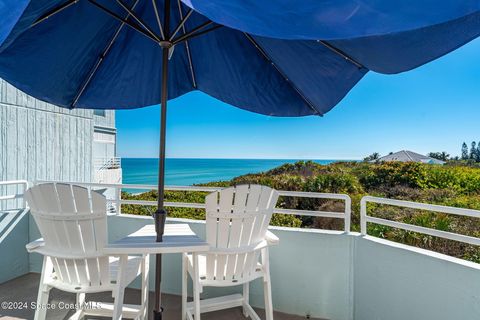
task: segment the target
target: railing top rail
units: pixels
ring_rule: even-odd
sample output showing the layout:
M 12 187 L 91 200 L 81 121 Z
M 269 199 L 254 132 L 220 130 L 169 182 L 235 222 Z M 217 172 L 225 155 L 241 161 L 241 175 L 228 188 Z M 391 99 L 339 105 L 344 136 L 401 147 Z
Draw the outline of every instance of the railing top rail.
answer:
M 0 185 L 17 185 L 22 184 L 26 186 L 28 186 L 28 181 L 24 180 L 9 180 L 7 181 L 0 181 Z
M 415 225 L 397 221 L 389 220 L 367 215 L 367 203 L 369 202 L 414 209 L 452 214 L 462 216 L 466 216 L 480 218 L 480 210 L 460 208 L 439 205 L 392 199 L 369 196 L 366 196 L 361 199 L 360 213 L 361 223 L 361 232 L 363 235 L 367 235 L 367 223 L 369 222 L 409 231 L 417 232 L 433 236 L 451 240 L 458 241 L 475 245 L 480 245 L 480 238 L 473 237 L 461 234 Z
M 347 194 L 327 193 L 310 192 L 294 191 L 290 191 L 278 190 L 280 196 L 300 197 L 317 198 L 326 198 L 331 199 L 346 200 L 350 200 L 351 198 Z
M 439 205 L 424 203 L 402 200 L 384 198 L 369 196 L 364 196 L 361 201 L 362 205 L 368 202 L 383 204 L 422 210 L 432 211 L 451 214 L 465 216 L 476 217 L 480 217 L 480 210 L 461 208 Z
M 28 188 L 29 184 L 28 180 L 8 180 L 6 181 L 0 181 L 0 186 L 5 187 L 1 189 L 7 189 L 7 194 L 3 195 L 0 195 L 1 209 L 8 209 L 8 206 L 14 204 L 15 208 L 17 208 L 16 205 L 22 206 L 22 208 L 26 208 L 26 202 L 23 196 L 24 191 Z M 8 188 L 13 189 L 17 189 L 14 191 L 8 192 Z M 3 204 L 7 203 L 6 208 Z M 17 199 L 21 200 L 20 204 Z M 9 201 L 12 202 L 9 205 Z
M 480 238 L 465 235 L 451 232 L 424 227 L 410 224 L 373 217 L 368 217 L 369 222 L 375 223 L 391 227 L 403 229 L 409 231 L 421 233 L 433 236 L 452 240 L 471 244 L 479 246 L 480 244 Z
M 159 189 L 157 185 L 141 184 L 111 184 L 101 183 L 79 182 L 71 182 L 67 181 L 67 182 L 62 181 L 61 183 L 82 185 L 83 186 L 104 188 L 127 189 L 141 189 L 145 190 L 146 189 L 155 190 Z M 220 187 L 213 187 L 191 186 L 179 186 L 172 185 L 168 186 L 165 186 L 165 189 L 171 191 L 200 191 L 210 192 L 217 191 L 223 189 Z M 58 181 L 41 180 L 37 180 L 34 184 L 43 183 L 56 182 Z
M 347 194 L 325 193 L 312 192 L 292 191 L 278 190 L 280 196 L 299 197 L 322 198 L 345 200 L 350 200 L 350 198 Z M 72 184 L 76 184 L 93 187 L 123 188 L 124 189 L 145 189 L 158 190 L 158 185 L 142 184 L 111 184 L 101 183 L 79 182 L 61 182 L 63 183 Z M 202 191 L 209 192 L 218 191 L 224 188 L 222 187 L 194 186 L 186 186 L 170 185 L 166 185 L 164 189 L 171 191 Z M 56 182 L 54 181 L 42 180 L 38 180 L 34 183 L 39 183 Z

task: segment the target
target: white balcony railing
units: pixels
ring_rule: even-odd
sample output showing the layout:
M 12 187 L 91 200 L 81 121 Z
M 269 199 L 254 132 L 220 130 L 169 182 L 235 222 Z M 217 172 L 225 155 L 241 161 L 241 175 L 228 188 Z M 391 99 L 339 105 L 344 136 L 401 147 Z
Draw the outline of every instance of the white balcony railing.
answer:
M 25 180 L 13 180 L 11 181 L 0 181 L 0 203 L 1 201 L 0 209 L 12 209 L 25 208 L 26 204 L 23 196 L 24 192 L 28 187 L 28 182 Z
M 369 196 L 361 198 L 360 207 L 360 226 L 362 235 L 367 235 L 367 223 L 374 223 L 395 228 L 426 234 L 437 237 L 458 241 L 475 245 L 480 245 L 480 239 L 475 237 L 399 222 L 367 215 L 367 203 L 375 203 L 413 209 L 423 210 L 471 217 L 480 218 L 480 210 L 467 209 L 422 203 Z M 344 219 L 344 231 L 350 232 L 351 210 L 351 199 L 348 195 L 342 194 L 307 192 L 287 191 L 279 190 L 280 195 L 284 197 L 294 197 L 316 199 L 338 200 L 344 202 L 344 210 L 339 212 L 316 210 L 305 210 L 281 208 L 275 208 L 274 213 L 308 216 Z M 122 189 L 139 190 L 157 190 L 157 185 L 129 184 L 114 184 L 92 183 L 66 182 L 84 186 L 89 189 L 97 190 L 102 189 L 114 189 L 113 196 L 106 196 L 114 214 L 121 214 L 121 204 L 156 206 L 156 201 L 122 199 L 121 194 Z M 20 199 L 25 207 L 23 192 L 29 185 L 27 181 L 21 180 L 17 181 L 8 181 L 0 182 L 0 186 L 17 186 L 16 191 L 0 196 L 0 200 L 13 200 Z M 222 189 L 219 187 L 185 186 L 166 186 L 166 191 L 211 192 Z M 165 207 L 175 207 L 205 209 L 205 203 L 171 202 L 165 202 Z M 36 183 L 43 183 L 52 181 L 36 181 Z
M 475 245 L 480 245 L 480 238 L 473 237 L 441 230 L 434 229 L 381 218 L 370 216 L 367 213 L 367 203 L 374 203 L 421 210 L 471 217 L 480 218 L 480 211 L 478 210 L 460 208 L 438 205 L 391 199 L 368 196 L 366 196 L 361 199 L 360 215 L 361 225 L 361 231 L 362 235 L 367 235 L 367 223 L 373 223 L 377 224 L 425 234 L 446 239 L 462 242 Z
M 322 217 L 344 219 L 344 231 L 350 232 L 351 210 L 351 200 L 349 196 L 344 194 L 286 191 L 279 190 L 280 196 L 316 199 L 324 199 L 342 201 L 344 202 L 344 211 L 338 212 L 315 210 L 304 210 L 277 208 L 273 211 L 276 213 L 307 216 Z M 121 204 L 153 206 L 157 205 L 157 201 L 135 200 L 121 199 L 121 190 L 124 189 L 145 191 L 146 190 L 157 190 L 157 185 L 129 184 L 114 184 L 92 183 L 82 183 L 70 182 L 72 183 L 84 186 L 90 189 L 115 189 L 113 197 L 107 197 L 107 199 L 118 214 L 121 213 Z M 183 186 L 182 186 L 166 186 L 165 189 L 169 191 L 211 192 L 221 189 L 220 187 Z M 165 207 L 175 207 L 205 209 L 205 203 L 171 202 L 165 202 Z M 48 181 L 37 181 L 37 183 L 50 182 Z
M 119 157 L 113 157 L 109 158 L 95 158 L 94 161 L 94 169 L 96 170 L 100 170 L 117 169 L 121 168 L 121 158 Z
M 362 235 L 367 235 L 367 224 L 372 223 L 429 235 L 480 246 L 480 238 L 400 222 L 367 215 L 367 204 L 372 203 L 451 214 L 461 216 L 480 218 L 480 210 L 467 209 L 407 201 L 366 196 L 361 199 L 360 206 L 360 226 Z M 339 212 L 316 210 L 305 210 L 282 208 L 275 208 L 274 213 L 308 216 L 344 219 L 344 232 L 350 232 L 351 210 L 351 200 L 349 196 L 344 194 L 286 191 L 279 190 L 280 195 L 284 197 L 295 197 L 311 199 L 322 199 L 342 201 L 344 205 L 344 210 Z M 114 214 L 121 214 L 121 204 L 156 206 L 156 201 L 122 199 L 121 194 L 122 189 L 137 190 L 141 191 L 158 189 L 156 185 L 130 184 L 79 183 L 75 182 L 65 182 L 84 186 L 92 190 L 110 189 L 115 191 L 106 193 L 110 207 L 110 211 Z M 30 184 L 24 180 L 6 181 L 0 182 L 0 187 L 4 191 L 0 196 L 0 208 L 5 209 L 5 204 L 9 204 L 9 208 L 13 209 L 12 205 L 19 207 L 26 206 L 23 193 Z M 166 186 L 166 190 L 173 191 L 200 192 L 210 192 L 222 189 L 219 187 L 185 186 Z M 173 202 L 165 202 L 165 207 L 175 207 L 205 209 L 205 203 Z M 43 183 L 52 181 L 38 181 L 35 183 Z

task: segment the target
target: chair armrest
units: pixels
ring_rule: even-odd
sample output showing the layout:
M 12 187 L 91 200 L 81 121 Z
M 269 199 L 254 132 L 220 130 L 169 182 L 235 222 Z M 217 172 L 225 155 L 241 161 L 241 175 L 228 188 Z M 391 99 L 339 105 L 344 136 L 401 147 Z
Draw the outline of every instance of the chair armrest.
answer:
M 43 247 L 44 247 L 45 243 L 43 239 L 44 238 L 40 238 L 36 240 L 27 244 L 26 247 L 27 251 L 30 253 L 35 252 Z
M 278 245 L 280 240 L 279 239 L 277 236 L 270 231 L 267 230 L 265 237 L 266 242 L 267 240 L 268 245 Z

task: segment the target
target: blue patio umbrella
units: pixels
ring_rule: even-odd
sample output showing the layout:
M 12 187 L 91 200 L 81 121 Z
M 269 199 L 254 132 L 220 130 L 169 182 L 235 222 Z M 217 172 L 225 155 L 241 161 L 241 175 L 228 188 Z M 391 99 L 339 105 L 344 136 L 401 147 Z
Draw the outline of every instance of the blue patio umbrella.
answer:
M 301 1 L 281 0 L 264 1 L 246 0 L 0 0 L 0 77 L 34 97 L 66 108 L 125 109 L 161 104 L 161 122 L 159 160 L 158 208 L 154 215 L 158 241 L 162 240 L 166 212 L 164 208 L 164 179 L 167 101 L 194 90 L 199 90 L 227 103 L 246 110 L 272 116 L 293 116 L 322 115 L 332 109 L 369 70 L 385 73 L 396 73 L 409 70 L 441 56 L 476 38 L 480 33 L 480 2 L 476 0 L 421 0 L 407 0 L 399 2 L 387 0 L 305 0 Z M 155 320 L 161 317 L 160 296 L 161 256 L 157 254 Z

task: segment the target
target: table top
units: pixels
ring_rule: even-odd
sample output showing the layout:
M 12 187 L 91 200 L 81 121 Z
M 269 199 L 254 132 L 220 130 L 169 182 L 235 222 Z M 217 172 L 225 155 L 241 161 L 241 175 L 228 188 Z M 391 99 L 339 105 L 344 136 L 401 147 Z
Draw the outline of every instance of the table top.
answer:
M 188 224 L 166 224 L 163 237 L 163 242 L 155 242 L 156 234 L 154 225 L 147 225 L 126 237 L 109 244 L 102 251 L 106 254 L 145 254 L 168 253 L 195 252 L 208 251 L 209 247 L 208 243 L 198 237 L 191 229 Z

